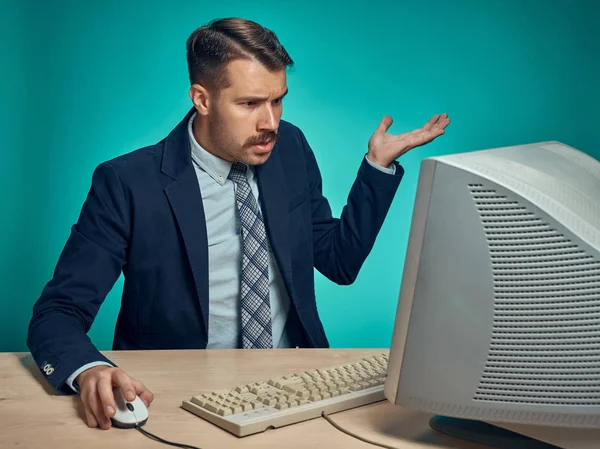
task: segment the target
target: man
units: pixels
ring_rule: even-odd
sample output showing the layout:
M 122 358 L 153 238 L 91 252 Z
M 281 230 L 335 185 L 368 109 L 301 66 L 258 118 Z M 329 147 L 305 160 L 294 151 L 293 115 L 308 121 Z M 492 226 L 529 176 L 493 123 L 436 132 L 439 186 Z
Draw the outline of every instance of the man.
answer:
M 51 278 L 34 307 L 27 344 L 46 379 L 59 393 L 80 392 L 88 426 L 108 429 L 115 409 L 112 387 L 120 387 L 129 401 L 137 395 L 149 406 L 154 395 L 138 380 L 131 377 L 96 350 L 87 335 L 102 302 L 122 271 L 126 279 L 113 344 L 114 350 L 141 349 L 329 347 L 318 313 L 314 293 L 314 267 L 337 284 L 352 284 L 370 251 L 403 175 L 403 168 L 394 160 L 409 149 L 427 143 L 443 133 L 449 121 L 446 115 L 434 116 L 423 128 L 401 135 L 387 134 L 392 118 L 384 117 L 368 143 L 368 148 L 340 219 L 333 218 L 327 200 L 322 196 L 320 175 L 314 155 L 300 129 L 281 119 L 283 98 L 287 93 L 286 68 L 294 63 L 273 33 L 253 22 L 241 19 L 222 19 L 195 30 L 186 43 L 191 86 L 188 92 L 194 106 L 180 123 L 163 141 L 100 164 L 94 172 L 91 188 Z

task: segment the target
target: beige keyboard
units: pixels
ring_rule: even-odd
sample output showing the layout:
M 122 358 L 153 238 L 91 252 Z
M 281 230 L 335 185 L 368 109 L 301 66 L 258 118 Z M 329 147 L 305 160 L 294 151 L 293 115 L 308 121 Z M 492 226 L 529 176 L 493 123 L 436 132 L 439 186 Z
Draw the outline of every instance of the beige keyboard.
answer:
M 232 389 L 205 393 L 183 401 L 182 407 L 233 434 L 240 437 L 264 431 L 271 427 L 275 428 L 318 417 L 324 412 L 329 414 L 384 400 L 383 386 L 385 382 L 387 370 L 387 354 L 381 354 L 352 363 L 323 369 L 315 369 L 240 386 Z

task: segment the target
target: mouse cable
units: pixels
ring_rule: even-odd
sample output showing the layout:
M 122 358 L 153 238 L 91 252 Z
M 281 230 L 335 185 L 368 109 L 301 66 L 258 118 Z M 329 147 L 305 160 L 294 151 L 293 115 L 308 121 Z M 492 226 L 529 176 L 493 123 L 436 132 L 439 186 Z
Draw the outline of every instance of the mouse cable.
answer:
M 345 429 L 335 422 L 331 418 L 326 412 L 322 412 L 322 417 L 326 420 L 334 427 L 344 433 L 352 437 L 369 444 L 381 447 L 388 449 L 397 449 L 396 447 L 376 442 L 360 436 L 350 431 Z M 152 439 L 160 442 L 166 444 L 186 449 L 201 449 L 195 446 L 194 446 L 170 442 L 159 437 L 147 431 L 136 425 L 135 428 L 145 435 Z
M 201 448 L 194 446 L 170 442 L 159 437 L 147 431 L 141 427 L 137 425 L 134 427 L 141 432 L 143 434 L 156 441 L 166 444 L 186 449 L 201 449 Z
M 397 447 L 384 444 L 376 442 L 360 436 L 352 432 L 345 429 L 335 422 L 331 418 L 326 412 L 322 412 L 322 417 L 326 419 L 329 423 L 337 429 L 346 434 L 352 437 L 367 443 L 373 445 L 381 447 L 388 449 L 398 449 Z

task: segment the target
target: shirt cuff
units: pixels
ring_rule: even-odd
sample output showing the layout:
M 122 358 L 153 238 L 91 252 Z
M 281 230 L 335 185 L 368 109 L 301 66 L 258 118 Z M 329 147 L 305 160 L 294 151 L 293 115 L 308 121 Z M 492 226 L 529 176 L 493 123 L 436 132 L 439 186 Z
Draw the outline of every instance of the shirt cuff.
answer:
M 379 165 L 369 160 L 365 154 L 365 158 L 368 163 L 373 167 L 383 172 L 393 175 L 396 173 L 396 167 L 394 163 L 390 164 L 387 168 Z
M 85 365 L 79 368 L 79 369 L 72 373 L 66 381 L 67 385 L 77 393 L 79 393 L 79 388 L 75 381 L 78 375 L 82 372 L 93 367 L 103 365 L 110 366 L 114 366 L 103 361 L 95 361 L 97 362 L 92 362 Z

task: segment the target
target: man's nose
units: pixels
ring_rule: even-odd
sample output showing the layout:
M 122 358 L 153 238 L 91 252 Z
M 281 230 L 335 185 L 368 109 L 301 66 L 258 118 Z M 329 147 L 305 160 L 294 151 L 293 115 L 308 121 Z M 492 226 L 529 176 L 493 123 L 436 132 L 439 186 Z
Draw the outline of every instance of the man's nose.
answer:
M 278 128 L 279 118 L 276 112 L 271 107 L 267 107 L 264 112 L 259 123 L 259 130 L 267 130 L 274 131 Z

